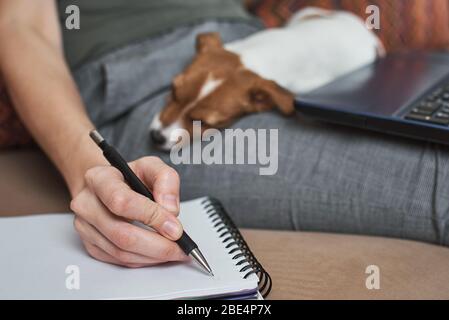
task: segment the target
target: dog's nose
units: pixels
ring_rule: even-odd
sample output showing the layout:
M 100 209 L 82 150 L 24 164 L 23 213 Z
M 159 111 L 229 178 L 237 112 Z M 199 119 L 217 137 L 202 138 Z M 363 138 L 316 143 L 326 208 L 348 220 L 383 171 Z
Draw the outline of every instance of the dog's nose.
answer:
M 157 130 L 151 130 L 150 132 L 150 136 L 154 144 L 155 143 L 157 145 L 162 145 L 166 142 L 166 138 L 162 135 L 161 131 Z

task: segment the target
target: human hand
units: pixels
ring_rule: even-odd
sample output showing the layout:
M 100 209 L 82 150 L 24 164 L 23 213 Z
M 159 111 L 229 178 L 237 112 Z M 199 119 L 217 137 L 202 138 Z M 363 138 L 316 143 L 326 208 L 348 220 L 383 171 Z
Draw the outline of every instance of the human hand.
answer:
M 91 256 L 101 261 L 133 268 L 153 265 L 170 261 L 181 261 L 189 259 L 175 242 L 182 234 L 182 227 L 176 216 L 179 212 L 179 177 L 175 170 L 168 166 L 157 157 L 145 157 L 129 163 L 130 167 L 152 192 L 155 202 L 135 192 L 126 184 L 122 175 L 117 169 L 111 166 L 100 166 L 89 169 L 85 175 L 85 187 L 74 198 L 71 203 L 71 209 L 75 212 L 74 225 L 81 238 L 86 249 Z M 152 231 L 133 225 L 131 221 L 138 221 L 153 228 L 159 232 Z

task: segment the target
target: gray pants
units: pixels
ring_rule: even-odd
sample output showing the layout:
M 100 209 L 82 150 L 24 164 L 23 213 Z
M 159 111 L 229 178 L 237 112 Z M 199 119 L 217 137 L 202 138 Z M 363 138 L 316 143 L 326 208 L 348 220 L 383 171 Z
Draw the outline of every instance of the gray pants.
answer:
M 284 118 L 274 111 L 242 118 L 232 127 L 241 129 L 252 128 L 279 129 L 279 161 L 277 174 L 273 176 L 260 176 L 258 166 L 244 165 L 181 165 L 175 166 L 181 177 L 181 196 L 183 200 L 208 195 L 220 199 L 236 223 L 243 227 L 334 232 L 399 237 L 449 245 L 449 149 L 442 146 L 353 129 L 310 122 L 300 118 Z M 172 78 L 188 64 L 194 54 L 194 42 L 196 34 L 208 31 L 219 31 L 226 42 L 240 38 L 257 31 L 258 26 L 241 23 L 220 21 L 183 27 L 116 51 L 77 70 L 75 76 L 90 116 L 101 132 L 130 160 L 147 155 L 155 155 L 170 163 L 169 155 L 152 148 L 147 128 L 153 117 L 164 106 Z

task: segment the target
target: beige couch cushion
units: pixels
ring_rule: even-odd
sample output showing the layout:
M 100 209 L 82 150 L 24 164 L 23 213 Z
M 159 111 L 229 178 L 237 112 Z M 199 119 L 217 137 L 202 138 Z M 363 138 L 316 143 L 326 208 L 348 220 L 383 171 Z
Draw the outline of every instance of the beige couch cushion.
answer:
M 243 234 L 257 257 L 272 276 L 274 284 L 271 299 L 430 299 L 449 299 L 449 249 L 432 245 L 410 241 L 370 237 L 314 233 L 252 230 L 243 230 Z M 0 216 L 61 211 L 68 211 L 69 196 L 60 177 L 43 154 L 36 150 L 0 152 L 1 177 L 0 182 Z M 364 272 L 369 265 L 377 265 L 380 269 L 380 290 L 368 290 L 364 284 L 368 275 Z
M 17 215 L 33 213 L 39 213 L 55 211 L 69 211 L 69 196 L 67 190 L 61 177 L 47 159 L 43 153 L 36 149 L 27 149 L 23 150 L 5 151 L 0 152 L 0 166 L 1 170 L 0 189 L 0 215 Z

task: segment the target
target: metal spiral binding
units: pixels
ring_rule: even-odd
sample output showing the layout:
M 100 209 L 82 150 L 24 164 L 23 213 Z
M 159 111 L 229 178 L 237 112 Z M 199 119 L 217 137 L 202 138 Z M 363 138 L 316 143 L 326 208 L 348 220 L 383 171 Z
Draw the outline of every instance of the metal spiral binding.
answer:
M 238 229 L 230 218 L 219 200 L 212 198 L 207 198 L 200 203 L 205 206 L 204 207 L 211 221 L 219 234 L 219 238 L 224 238 L 222 242 L 225 244 L 225 248 L 230 250 L 227 253 L 235 255 L 231 259 L 237 260 L 235 266 L 243 266 L 239 271 L 244 274 L 242 278 L 246 279 L 250 274 L 256 274 L 259 279 L 258 285 L 259 287 L 259 291 L 264 298 L 270 293 L 272 286 L 272 281 L 270 275 L 264 269 L 250 250 L 248 245 Z

